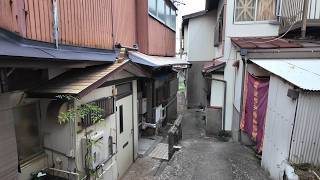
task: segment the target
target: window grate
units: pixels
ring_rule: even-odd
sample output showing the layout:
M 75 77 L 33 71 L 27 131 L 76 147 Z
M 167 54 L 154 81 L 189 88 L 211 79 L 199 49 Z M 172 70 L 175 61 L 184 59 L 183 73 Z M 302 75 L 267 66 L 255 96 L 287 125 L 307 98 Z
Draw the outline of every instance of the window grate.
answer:
M 102 110 L 101 114 L 94 114 L 97 112 L 89 112 L 86 116 L 82 118 L 82 127 L 88 127 L 94 124 L 95 124 L 94 119 L 96 117 L 99 115 L 103 119 L 104 119 L 114 113 L 114 97 L 106 97 L 108 98 L 104 98 L 93 101 L 88 103 L 89 104 L 94 105 L 101 109 Z

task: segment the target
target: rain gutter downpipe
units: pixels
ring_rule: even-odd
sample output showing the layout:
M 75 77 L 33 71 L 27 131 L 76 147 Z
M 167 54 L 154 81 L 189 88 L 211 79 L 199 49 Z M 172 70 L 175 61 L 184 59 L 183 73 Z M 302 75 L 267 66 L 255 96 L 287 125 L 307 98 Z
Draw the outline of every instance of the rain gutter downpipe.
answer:
M 247 70 L 247 56 L 248 52 L 247 49 L 240 49 L 240 53 L 243 66 L 242 75 L 241 93 L 241 95 L 240 110 L 239 121 L 238 128 L 239 126 L 238 135 L 238 141 L 241 142 L 242 140 L 241 135 L 240 122 L 241 124 L 242 115 L 244 111 L 244 89 L 245 81 L 245 77 Z
M 224 103 L 223 107 L 224 105 L 223 110 L 223 120 L 222 124 L 223 128 L 223 131 L 225 131 L 225 127 L 226 113 L 226 101 L 227 85 L 227 81 L 215 78 L 209 77 L 204 77 L 207 79 L 212 81 L 216 81 L 224 83 Z

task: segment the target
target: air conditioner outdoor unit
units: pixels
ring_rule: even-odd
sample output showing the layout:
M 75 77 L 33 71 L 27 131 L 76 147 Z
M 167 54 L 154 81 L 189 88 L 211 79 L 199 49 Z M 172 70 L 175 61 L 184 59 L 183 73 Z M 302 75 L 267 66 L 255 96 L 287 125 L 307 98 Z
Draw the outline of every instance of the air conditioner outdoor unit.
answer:
M 102 131 L 98 131 L 88 135 L 87 139 L 83 138 L 81 139 L 82 149 L 83 164 L 88 168 L 92 170 L 96 169 L 96 167 L 104 162 L 108 157 L 108 150 L 107 152 L 108 146 L 108 140 L 105 136 L 104 132 Z

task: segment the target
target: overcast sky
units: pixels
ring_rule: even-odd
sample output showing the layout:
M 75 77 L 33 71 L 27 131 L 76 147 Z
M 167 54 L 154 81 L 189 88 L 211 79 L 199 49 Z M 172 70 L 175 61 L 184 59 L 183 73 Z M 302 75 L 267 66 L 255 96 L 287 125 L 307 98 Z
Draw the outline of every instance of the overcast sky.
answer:
M 179 52 L 180 44 L 180 32 L 182 20 L 182 16 L 203 10 L 205 9 L 205 0 L 178 0 L 186 5 L 179 5 L 178 8 L 177 14 L 178 14 L 177 18 L 177 22 L 176 33 L 177 37 L 176 44 L 177 44 L 176 51 Z

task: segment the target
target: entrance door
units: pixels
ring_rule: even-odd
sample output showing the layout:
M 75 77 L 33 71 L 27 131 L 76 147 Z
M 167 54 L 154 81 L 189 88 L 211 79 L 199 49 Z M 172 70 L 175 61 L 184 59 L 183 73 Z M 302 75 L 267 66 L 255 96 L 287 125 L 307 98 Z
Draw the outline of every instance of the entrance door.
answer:
M 116 101 L 117 111 L 117 150 L 118 148 L 117 157 L 117 158 L 119 178 L 123 176 L 124 174 L 133 162 L 133 125 L 132 127 L 133 122 L 132 105 L 132 95 L 131 95 L 124 97 Z

